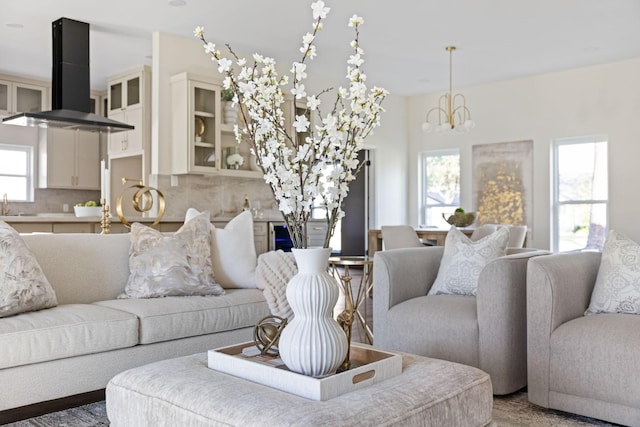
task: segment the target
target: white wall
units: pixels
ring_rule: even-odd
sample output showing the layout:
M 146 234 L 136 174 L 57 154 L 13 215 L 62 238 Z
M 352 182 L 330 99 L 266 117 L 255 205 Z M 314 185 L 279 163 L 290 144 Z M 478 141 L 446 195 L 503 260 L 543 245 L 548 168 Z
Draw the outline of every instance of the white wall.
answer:
M 640 58 L 631 60 L 535 76 L 497 83 L 465 88 L 453 88 L 465 95 L 476 126 L 469 134 L 422 134 L 421 125 L 427 110 L 436 104 L 441 93 L 409 98 L 408 132 L 410 144 L 409 153 L 409 222 L 418 225 L 418 193 L 417 158 L 420 151 L 458 147 L 461 154 L 461 206 L 472 207 L 471 151 L 472 145 L 527 140 L 534 140 L 533 226 L 528 246 L 548 249 L 550 245 L 550 222 L 551 202 L 550 184 L 552 140 L 559 138 L 598 135 L 608 135 L 609 175 L 609 227 L 625 234 L 640 242 L 640 200 L 635 189 L 636 183 L 640 182 L 640 125 Z
M 385 112 L 382 117 L 382 124 L 366 141 L 366 147 L 375 150 L 375 164 L 376 202 L 375 225 L 407 223 L 407 194 L 408 176 L 406 172 L 408 155 L 407 112 L 407 101 L 405 97 L 391 95 L 384 102 Z M 154 33 L 153 38 L 152 107 L 152 174 L 163 174 L 170 170 L 170 155 L 159 153 L 156 147 L 163 146 L 170 146 L 171 130 L 171 103 L 170 76 L 185 71 L 220 79 L 216 65 L 204 51 L 201 42 L 194 38 L 179 37 L 163 33 Z M 327 88 L 348 84 L 347 79 L 332 81 L 312 76 L 313 68 L 312 62 L 308 69 L 309 77 L 306 83 L 308 93 L 314 93 Z M 285 72 L 290 68 L 290 64 L 286 64 Z M 217 41 L 218 46 L 225 41 Z

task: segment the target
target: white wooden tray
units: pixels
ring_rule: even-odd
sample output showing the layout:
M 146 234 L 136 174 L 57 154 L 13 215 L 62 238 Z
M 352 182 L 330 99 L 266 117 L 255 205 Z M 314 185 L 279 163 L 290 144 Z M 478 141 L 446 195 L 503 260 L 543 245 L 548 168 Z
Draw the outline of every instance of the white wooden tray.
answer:
M 268 386 L 306 398 L 314 400 L 324 401 L 352 391 L 378 383 L 402 373 L 402 357 L 398 354 L 352 343 L 350 356 L 352 368 L 346 371 L 322 378 L 314 378 L 289 371 L 280 358 L 272 356 L 263 356 L 259 354 L 252 356 L 243 355 L 243 350 L 248 349 L 250 354 L 251 347 L 255 347 L 253 342 L 249 342 L 216 349 L 208 351 L 208 367 L 226 373 L 254 382 Z

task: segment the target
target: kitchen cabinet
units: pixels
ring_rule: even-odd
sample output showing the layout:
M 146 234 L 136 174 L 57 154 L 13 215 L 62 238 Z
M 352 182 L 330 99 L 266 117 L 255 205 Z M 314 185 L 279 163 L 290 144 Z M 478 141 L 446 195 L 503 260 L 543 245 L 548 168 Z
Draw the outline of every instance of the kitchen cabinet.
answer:
M 150 146 L 151 123 L 150 110 L 151 76 L 149 67 L 146 66 L 121 75 L 110 77 L 108 84 L 107 118 L 135 126 L 133 130 L 112 133 L 109 135 L 108 152 L 109 158 L 127 157 L 144 154 L 143 159 L 148 161 L 150 156 L 149 150 Z
M 48 102 L 48 86 L 33 84 L 7 79 L 0 79 L 0 116 L 9 116 L 25 112 L 37 112 L 47 110 Z
M 233 123 L 225 123 L 221 106 L 221 82 L 214 79 L 185 72 L 172 76 L 171 81 L 172 125 L 172 138 L 167 140 L 168 147 L 160 147 L 160 152 L 171 155 L 171 174 L 210 174 L 241 177 L 262 178 L 262 173 L 257 171 L 250 159 L 250 148 L 247 142 L 238 144 L 235 138 Z M 244 161 L 236 168 L 228 164 L 227 159 L 231 154 L 238 154 Z
M 91 190 L 101 190 L 99 133 L 53 128 L 39 129 L 39 166 L 38 179 L 40 188 L 82 189 Z

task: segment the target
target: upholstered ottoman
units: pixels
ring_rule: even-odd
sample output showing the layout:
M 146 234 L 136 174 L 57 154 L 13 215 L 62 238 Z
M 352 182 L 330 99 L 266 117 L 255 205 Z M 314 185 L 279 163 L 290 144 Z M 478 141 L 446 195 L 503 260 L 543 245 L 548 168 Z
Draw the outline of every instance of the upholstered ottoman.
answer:
M 411 355 L 403 355 L 403 371 L 400 375 L 376 384 L 324 401 L 310 400 L 207 368 L 207 355 L 204 353 L 150 364 L 120 373 L 111 380 L 106 389 L 107 413 L 112 427 L 135 426 L 306 426 L 387 426 L 391 425 L 412 426 L 482 426 L 491 424 L 492 404 L 492 388 L 489 375 L 475 368 L 450 362 Z

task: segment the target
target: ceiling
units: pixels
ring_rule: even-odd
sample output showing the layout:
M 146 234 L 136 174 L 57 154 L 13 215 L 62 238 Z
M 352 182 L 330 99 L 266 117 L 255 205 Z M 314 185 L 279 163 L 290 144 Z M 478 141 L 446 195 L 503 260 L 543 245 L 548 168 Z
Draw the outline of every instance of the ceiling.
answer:
M 317 39 L 318 57 L 307 67 L 310 74 L 325 75 L 334 79 L 344 77 L 353 31 L 347 27 L 348 18 L 355 13 L 363 17 L 365 22 L 361 29 L 360 43 L 365 51 L 364 69 L 370 85 L 380 85 L 397 95 L 415 95 L 446 90 L 449 82 L 447 45 L 456 45 L 457 49 L 453 56 L 453 87 L 461 87 L 640 57 L 640 0 L 413 0 L 378 1 L 370 0 L 324 0 L 331 10 Z M 195 26 L 204 26 L 207 38 L 220 46 L 229 42 L 237 52 L 258 52 L 288 63 L 298 58 L 302 35 L 311 29 L 311 1 L 291 0 L 183 0 L 184 6 L 172 6 L 168 0 L 22 0 L 3 3 L 0 19 L 0 73 L 51 80 L 51 23 L 61 17 L 90 23 L 91 84 L 94 89 L 106 89 L 106 77 L 145 64 L 151 65 L 151 35 L 155 30 L 191 38 Z

